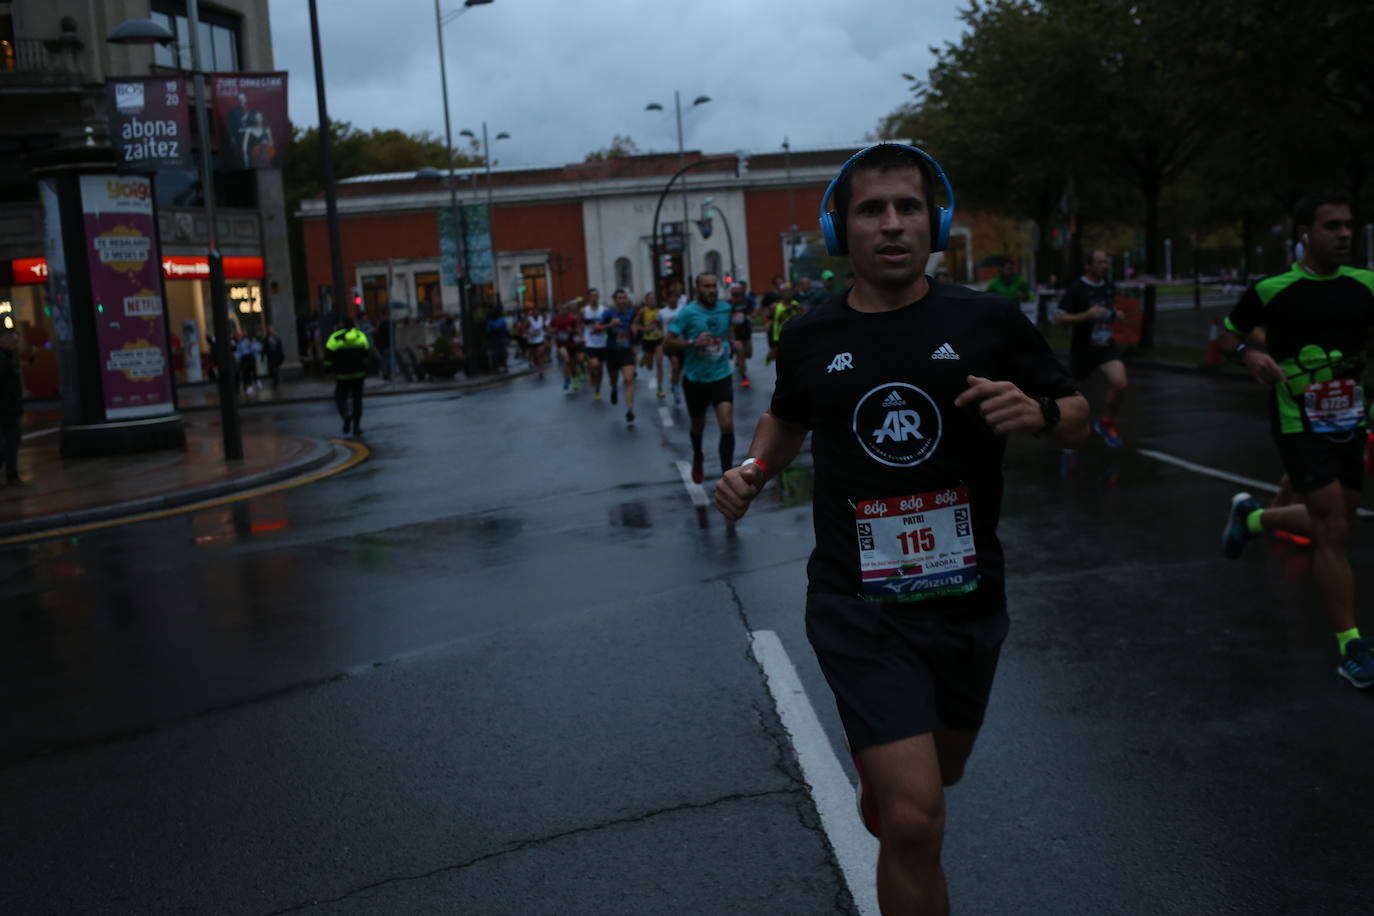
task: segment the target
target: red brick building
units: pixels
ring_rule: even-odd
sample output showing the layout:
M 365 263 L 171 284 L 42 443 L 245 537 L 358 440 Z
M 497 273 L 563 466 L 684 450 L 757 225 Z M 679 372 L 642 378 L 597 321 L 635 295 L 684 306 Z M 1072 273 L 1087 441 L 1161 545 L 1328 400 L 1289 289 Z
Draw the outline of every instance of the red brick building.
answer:
M 650 154 L 593 162 L 553 166 L 458 170 L 455 175 L 461 205 L 491 202 L 492 282 L 485 292 L 498 291 L 503 302 L 545 306 L 581 295 L 591 286 L 604 291 L 624 287 L 637 297 L 654 287 L 653 219 L 661 193 L 680 163 L 677 154 Z M 826 257 L 817 226 L 820 200 L 828 183 L 857 146 L 747 154 L 746 167 L 737 174 L 737 155 L 687 152 L 686 163 L 701 162 L 674 185 L 659 211 L 660 232 L 665 235 L 668 279 L 680 281 L 702 270 L 746 280 L 759 289 L 787 271 L 815 276 L 825 267 L 843 271 L 844 261 Z M 385 301 L 411 304 L 421 315 L 458 310 L 457 286 L 442 270 L 438 214 L 450 206 L 447 180 L 401 173 L 357 177 L 338 183 L 338 199 L 345 281 L 355 287 L 369 313 Z M 311 308 L 319 309 L 321 289 L 331 286 L 328 235 L 322 199 L 302 206 Z M 931 262 L 952 266 L 958 280 L 973 280 L 971 228 L 957 213 L 951 251 Z M 699 223 L 709 203 L 710 235 L 704 237 Z

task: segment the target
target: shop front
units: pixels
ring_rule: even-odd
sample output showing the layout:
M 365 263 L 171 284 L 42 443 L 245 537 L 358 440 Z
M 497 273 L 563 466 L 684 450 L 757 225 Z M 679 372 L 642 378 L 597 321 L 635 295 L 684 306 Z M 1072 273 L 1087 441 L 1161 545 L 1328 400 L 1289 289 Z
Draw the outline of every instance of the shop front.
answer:
M 0 262 L 0 326 L 18 329 L 25 396 L 32 399 L 55 399 L 60 395 L 58 360 L 53 338 L 52 316 L 47 293 L 48 269 L 44 258 L 26 258 Z M 209 379 L 212 354 L 208 339 L 212 326 L 208 279 L 210 270 L 206 256 L 163 255 L 161 264 L 164 280 L 166 311 L 176 383 L 193 383 Z M 248 330 L 261 335 L 265 330 L 263 299 L 264 263 L 262 257 L 224 257 L 231 332 L 236 335 Z

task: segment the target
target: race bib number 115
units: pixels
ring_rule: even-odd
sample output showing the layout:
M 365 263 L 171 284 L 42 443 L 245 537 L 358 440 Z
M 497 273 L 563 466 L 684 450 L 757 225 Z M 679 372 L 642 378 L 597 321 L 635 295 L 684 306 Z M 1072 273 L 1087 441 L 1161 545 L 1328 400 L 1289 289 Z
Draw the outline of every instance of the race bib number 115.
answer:
M 863 597 L 883 601 L 917 601 L 933 597 L 970 592 L 977 587 L 977 567 L 968 490 L 963 486 L 908 496 L 862 501 L 856 505 L 856 526 Z

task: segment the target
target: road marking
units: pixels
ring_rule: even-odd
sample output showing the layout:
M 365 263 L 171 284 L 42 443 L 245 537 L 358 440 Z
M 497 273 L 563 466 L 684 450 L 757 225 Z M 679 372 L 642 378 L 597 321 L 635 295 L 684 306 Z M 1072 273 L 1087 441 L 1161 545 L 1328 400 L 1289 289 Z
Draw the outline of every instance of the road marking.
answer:
M 671 414 L 667 407 L 660 406 L 658 409 L 659 416 L 664 427 L 670 428 L 675 426 L 675 422 L 672 418 Z
M 53 427 L 28 433 L 21 436 L 21 440 L 24 441 L 52 434 L 59 431 L 61 427 Z
M 689 462 L 679 460 L 676 464 L 680 472 L 684 485 L 693 504 L 699 508 L 707 506 L 709 501 L 702 485 L 694 482 L 691 477 L 691 466 Z
M 306 475 L 216 498 L 165 509 L 82 524 L 18 535 L 0 539 L 0 546 L 86 533 L 106 528 L 165 518 L 209 509 L 305 485 L 349 470 L 368 458 L 370 450 L 359 442 L 330 440 L 347 447 L 352 454 L 343 462 Z
M 753 653 L 763 669 L 768 686 L 784 728 L 788 733 L 821 822 L 859 913 L 878 915 L 875 874 L 878 844 L 862 825 L 856 809 L 855 790 L 834 751 L 803 688 L 799 677 L 775 631 L 761 630 L 750 633 Z
M 1277 493 L 1279 488 L 1276 484 L 1247 477 L 1193 462 L 1151 449 L 1138 449 L 1139 454 L 1201 474 L 1250 488 L 1270 493 Z M 1357 515 L 1364 518 L 1374 517 L 1374 511 L 1363 508 L 1357 508 Z

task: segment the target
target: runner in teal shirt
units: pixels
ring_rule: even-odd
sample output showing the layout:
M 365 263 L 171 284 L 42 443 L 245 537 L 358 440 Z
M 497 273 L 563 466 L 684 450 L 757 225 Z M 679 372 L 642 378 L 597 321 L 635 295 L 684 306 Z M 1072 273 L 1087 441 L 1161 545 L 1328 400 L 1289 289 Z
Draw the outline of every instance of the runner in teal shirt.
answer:
M 669 325 L 664 351 L 684 353 L 684 363 L 682 388 L 690 420 L 690 433 L 693 451 L 692 479 L 699 484 L 705 478 L 702 440 L 707 409 L 714 406 L 721 433 L 719 447 L 722 472 L 733 466 L 734 435 L 733 428 L 733 395 L 730 336 L 730 305 L 718 302 L 719 285 L 715 275 L 702 273 L 697 278 L 696 299 L 681 310 Z

